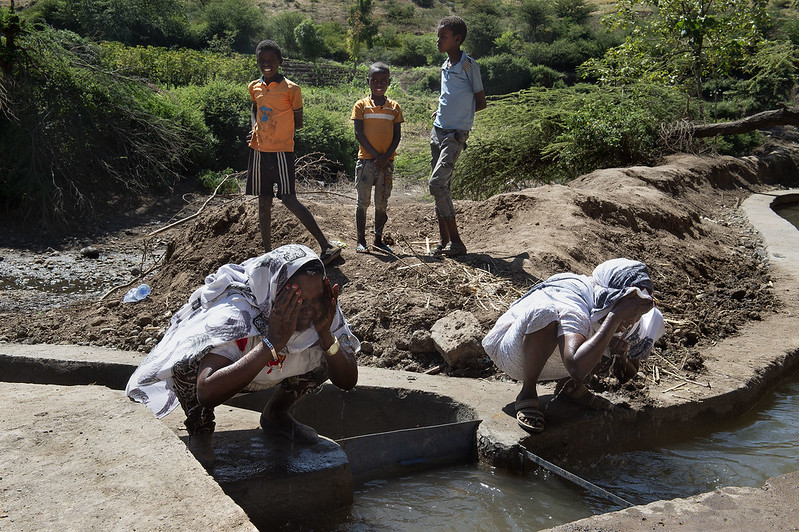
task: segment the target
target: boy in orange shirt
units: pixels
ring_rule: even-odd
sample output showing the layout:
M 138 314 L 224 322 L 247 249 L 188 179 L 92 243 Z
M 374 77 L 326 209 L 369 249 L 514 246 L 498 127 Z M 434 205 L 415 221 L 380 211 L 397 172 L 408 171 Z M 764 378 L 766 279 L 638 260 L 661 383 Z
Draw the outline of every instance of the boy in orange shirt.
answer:
M 400 105 L 384 96 L 391 80 L 389 67 L 380 61 L 370 66 L 367 78 L 371 94 L 355 103 L 351 117 L 354 123 L 354 132 L 359 145 L 359 149 L 355 183 L 357 192 L 356 220 L 357 242 L 356 253 L 369 253 L 365 238 L 366 212 L 370 202 L 371 191 L 374 186 L 375 218 L 375 235 L 373 243 L 376 248 L 392 254 L 391 248 L 381 240 L 387 217 L 387 205 L 391 193 L 395 151 L 401 139 L 401 124 L 404 120 Z
M 249 160 L 245 194 L 259 196 L 259 222 L 262 239 L 266 252 L 271 251 L 271 212 L 274 193 L 273 187 L 277 187 L 277 197 L 299 220 L 317 241 L 321 248 L 320 258 L 326 266 L 340 255 L 341 249 L 328 241 L 310 212 L 296 197 L 294 166 L 294 131 L 302 127 L 303 107 L 300 87 L 286 78 L 278 71 L 283 59 L 279 45 L 272 40 L 263 40 L 256 48 L 258 67 L 262 74 L 261 78 L 250 83 L 248 89 L 252 102 L 252 130 L 249 145 L 252 149 Z

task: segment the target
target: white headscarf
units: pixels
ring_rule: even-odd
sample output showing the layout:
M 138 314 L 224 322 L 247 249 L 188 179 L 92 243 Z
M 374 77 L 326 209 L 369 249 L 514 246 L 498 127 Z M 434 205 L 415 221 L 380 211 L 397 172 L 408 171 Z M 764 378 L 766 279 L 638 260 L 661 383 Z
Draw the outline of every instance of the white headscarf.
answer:
M 194 291 L 187 302 L 172 318 L 165 335 L 132 375 L 126 387 L 126 394 L 136 401 L 144 403 L 160 418 L 178 406 L 177 398 L 169 386 L 174 365 L 178 362 L 203 356 L 219 345 L 251 336 L 262 336 L 268 333 L 268 322 L 274 300 L 279 291 L 293 275 L 309 262 L 321 262 L 317 255 L 305 246 L 293 244 L 280 247 L 270 252 L 239 264 L 227 264 L 206 278 L 205 285 Z M 360 343 L 350 330 L 338 306 L 331 328 L 332 333 L 349 352 L 356 352 Z M 303 331 L 295 332 L 281 353 L 288 355 L 300 352 L 318 344 L 318 334 L 312 326 Z

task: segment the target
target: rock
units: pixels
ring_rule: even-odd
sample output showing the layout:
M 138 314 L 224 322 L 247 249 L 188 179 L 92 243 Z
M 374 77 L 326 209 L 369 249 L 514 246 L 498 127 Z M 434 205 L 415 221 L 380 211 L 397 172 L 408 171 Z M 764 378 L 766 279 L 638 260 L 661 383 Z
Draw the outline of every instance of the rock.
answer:
M 435 347 L 430 332 L 425 330 L 420 329 L 413 332 L 410 338 L 409 347 L 410 352 L 416 354 L 435 352 Z
M 372 343 L 367 341 L 362 341 L 361 344 L 361 352 L 365 354 L 372 354 L 374 353 L 374 349 Z
M 80 252 L 81 256 L 85 258 L 95 259 L 99 258 L 100 254 L 99 250 L 91 246 L 88 246 L 81 249 Z
M 436 322 L 431 329 L 431 338 L 436 350 L 452 368 L 471 367 L 480 364 L 486 355 L 481 344 L 483 332 L 477 319 L 469 312 L 461 310 L 456 310 Z

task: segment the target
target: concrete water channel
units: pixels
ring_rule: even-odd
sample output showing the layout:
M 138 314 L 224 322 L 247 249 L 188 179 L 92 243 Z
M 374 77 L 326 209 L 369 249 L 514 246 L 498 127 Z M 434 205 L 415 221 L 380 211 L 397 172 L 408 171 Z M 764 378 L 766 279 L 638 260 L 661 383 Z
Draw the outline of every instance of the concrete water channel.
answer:
M 610 440 L 617 449 L 632 449 L 647 437 L 661 441 L 745 413 L 799 368 L 799 271 L 799 231 L 771 211 L 774 195 L 753 195 L 742 206 L 767 242 L 776 293 L 785 307 L 779 314 L 746 326 L 742 336 L 760 339 L 760 351 L 736 366 L 725 363 L 724 353 L 751 351 L 751 344 L 733 338 L 722 341 L 706 355 L 714 386 L 696 391 L 687 399 L 654 388 L 654 409 L 591 413 L 577 409 L 553 415 L 544 434 L 529 437 L 518 429 L 507 411 L 518 387 L 511 383 L 472 381 L 362 367 L 359 388 L 345 394 L 329 386 L 298 405 L 296 416 L 330 438 L 311 448 L 268 441 L 256 426 L 264 395 L 246 395 L 217 410 L 216 463 L 208 475 L 185 449 L 180 413 L 156 421 L 146 409 L 127 400 L 120 390 L 142 355 L 88 347 L 0 344 L 0 456 L 1 481 L 0 526 L 3 530 L 61 529 L 232 530 L 272 529 L 280 522 L 290 529 L 317 523 L 316 529 L 541 529 L 574 517 L 618 509 L 558 481 L 524 458 L 525 449 L 561 464 L 576 454 L 593 466 L 574 471 L 638 503 L 648 503 L 652 496 L 686 497 L 696 490 L 651 491 L 646 498 L 626 488 L 645 476 L 635 473 L 652 465 L 652 455 L 622 454 L 607 455 Z M 799 473 L 780 474 L 762 491 L 754 479 L 751 488 L 721 488 L 712 493 L 613 512 L 564 526 L 563 530 L 596 529 L 639 530 L 645 520 L 648 526 L 694 529 L 723 526 L 727 529 L 791 528 L 799 525 L 799 518 L 784 509 L 799 507 Z M 704 484 L 688 477 L 668 477 L 662 482 L 714 488 L 727 485 L 724 480 Z M 577 507 L 573 515 L 552 508 L 563 493 L 564 505 Z M 499 510 L 489 521 L 477 521 L 483 507 Z M 785 204 L 799 197 L 797 190 L 777 193 Z M 535 495 L 535 489 L 556 494 L 551 501 Z M 414 511 L 412 501 L 435 501 Z M 737 425 L 725 431 L 732 435 L 747 429 Z M 410 515 L 394 521 L 389 518 L 400 511 Z M 372 500 L 371 517 L 361 502 Z M 400 476 L 400 484 L 390 484 L 387 479 Z M 441 468 L 454 463 L 461 469 Z M 763 504 L 764 492 L 772 505 Z

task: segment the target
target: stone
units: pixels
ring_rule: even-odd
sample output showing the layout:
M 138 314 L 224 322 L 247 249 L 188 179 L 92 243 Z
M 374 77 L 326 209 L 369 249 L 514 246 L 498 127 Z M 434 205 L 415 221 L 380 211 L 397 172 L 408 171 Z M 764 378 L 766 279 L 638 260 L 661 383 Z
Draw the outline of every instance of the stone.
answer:
M 409 349 L 413 354 L 431 353 L 436 350 L 430 333 L 429 331 L 418 329 L 411 334 L 409 345 Z
M 486 355 L 481 343 L 484 334 L 477 319 L 469 312 L 461 310 L 456 310 L 436 322 L 431 329 L 431 338 L 436 350 L 452 368 L 462 368 L 471 367 L 481 364 Z

